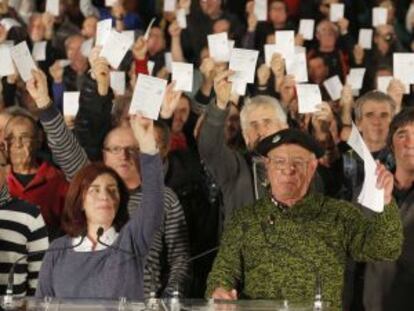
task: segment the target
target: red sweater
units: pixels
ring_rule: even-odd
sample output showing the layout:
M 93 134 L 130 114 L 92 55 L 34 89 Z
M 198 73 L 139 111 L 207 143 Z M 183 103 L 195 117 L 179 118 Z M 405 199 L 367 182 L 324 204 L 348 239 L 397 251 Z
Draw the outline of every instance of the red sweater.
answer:
M 45 161 L 40 166 L 34 178 L 24 187 L 11 171 L 7 177 L 7 181 L 10 194 L 13 196 L 39 206 L 47 227 L 53 230 L 58 230 L 60 227 L 60 221 L 62 212 L 64 207 L 65 197 L 69 185 L 65 178 L 64 174 L 58 169 Z

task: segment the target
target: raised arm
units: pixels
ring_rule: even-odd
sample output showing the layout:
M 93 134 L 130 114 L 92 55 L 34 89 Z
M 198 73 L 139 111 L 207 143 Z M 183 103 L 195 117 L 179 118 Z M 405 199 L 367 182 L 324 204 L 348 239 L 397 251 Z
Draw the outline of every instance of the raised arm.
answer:
M 155 142 L 153 121 L 145 118 L 140 115 L 135 115 L 131 117 L 131 125 L 134 135 L 138 142 L 140 150 L 140 166 L 142 178 L 142 191 L 143 195 L 141 203 L 141 208 L 137 209 L 131 217 L 128 230 L 129 229 L 134 242 L 134 246 L 138 254 L 142 257 L 147 255 L 149 251 L 156 232 L 159 230 L 162 222 L 164 211 L 163 199 L 164 187 L 162 167 L 161 159 Z
M 34 100 L 37 107 L 41 110 L 40 115 L 41 122 L 46 133 L 48 144 L 51 149 L 54 159 L 63 171 L 68 181 L 70 181 L 76 173 L 79 170 L 89 162 L 85 152 L 79 144 L 77 140 L 70 130 L 67 128 L 63 118 L 59 111 L 54 107 L 48 93 L 47 82 L 45 74 L 39 70 L 32 70 L 33 79 L 29 81 L 26 86 L 28 91 Z

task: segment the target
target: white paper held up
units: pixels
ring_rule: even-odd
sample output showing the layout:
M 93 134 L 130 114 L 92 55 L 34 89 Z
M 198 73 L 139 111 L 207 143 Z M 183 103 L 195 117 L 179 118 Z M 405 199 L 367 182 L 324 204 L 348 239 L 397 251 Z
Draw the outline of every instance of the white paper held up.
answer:
M 2 77 L 11 75 L 15 74 L 15 71 L 13 63 L 11 56 L 11 48 L 9 45 L 5 44 L 1 44 L 0 47 L 0 60 L 1 58 L 0 67 L 0 76 Z
M 66 116 L 76 116 L 77 113 L 79 109 L 79 102 L 80 92 L 64 92 L 63 97 L 63 114 Z
M 372 23 L 373 27 L 377 27 L 378 26 L 387 24 L 387 19 L 388 11 L 386 8 L 380 7 L 376 7 L 372 9 L 372 14 L 373 18 Z
M 256 67 L 259 51 L 254 50 L 234 48 L 232 51 L 229 65 L 229 69 L 239 73 L 239 78 L 244 81 L 248 83 L 254 83 L 254 80 L 256 71 Z M 236 77 L 233 75 L 229 77 L 230 82 Z
M 45 41 L 41 41 L 39 42 L 35 42 L 33 46 L 32 56 L 35 61 L 42 61 L 46 60 L 46 48 L 47 42 Z
M 296 88 L 298 99 L 298 103 L 299 113 L 312 113 L 318 110 L 316 106 L 322 103 L 322 99 L 320 89 L 317 84 L 296 84 Z
M 112 25 L 112 19 L 104 19 L 106 20 L 102 20 L 97 23 L 96 40 L 96 45 L 103 46 L 111 33 Z
M 351 68 L 349 74 L 347 78 L 347 84 L 350 84 L 353 91 L 354 90 L 359 90 L 362 88 L 363 82 L 364 77 L 366 70 L 365 68 Z
M 26 41 L 22 41 L 22 42 L 15 46 L 11 47 L 11 56 L 16 67 L 22 79 L 26 82 L 32 78 L 32 72 L 31 74 L 32 69 L 36 69 L 36 66 L 27 45 Z
M 370 49 L 372 48 L 372 44 L 373 30 L 371 29 L 360 29 L 358 39 L 358 45 L 365 49 Z
M 123 34 L 113 30 L 110 34 L 103 47 L 99 55 L 107 59 L 112 68 L 117 69 L 123 59 L 130 48 L 132 43 L 129 37 Z
M 340 80 L 338 75 L 335 75 L 335 76 L 328 78 L 330 79 L 325 80 L 323 84 L 325 88 L 330 96 L 332 100 L 336 101 L 336 100 L 340 99 L 343 86 L 341 81 Z
M 214 59 L 217 62 L 228 62 L 230 58 L 230 50 L 228 40 L 228 36 L 226 32 L 222 32 L 224 33 L 212 34 L 207 36 L 210 57 Z
M 182 91 L 191 92 L 193 88 L 193 64 L 191 63 L 176 62 L 172 62 L 172 81 L 176 81 L 175 88 L 176 91 Z
M 46 4 L 46 8 L 45 11 L 55 16 L 59 16 L 59 0 L 47 0 Z
M 258 21 L 266 21 L 267 19 L 268 11 L 267 4 L 267 0 L 254 0 L 254 14 L 255 14 Z
M 333 3 L 331 4 L 330 5 L 330 21 L 333 22 L 337 22 L 344 17 L 344 13 L 345 7 L 343 3 Z
M 304 40 L 313 40 L 314 34 L 315 20 L 311 19 L 301 19 L 300 22 L 299 26 L 299 30 L 298 32 L 302 35 Z
M 125 94 L 126 86 L 126 76 L 125 72 L 121 71 L 111 71 L 110 74 L 110 85 L 116 95 L 123 95 Z

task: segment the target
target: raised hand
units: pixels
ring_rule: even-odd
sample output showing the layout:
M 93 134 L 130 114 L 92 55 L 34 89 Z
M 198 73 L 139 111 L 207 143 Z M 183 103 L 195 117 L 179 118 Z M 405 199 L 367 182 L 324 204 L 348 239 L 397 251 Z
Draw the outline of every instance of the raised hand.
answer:
M 171 37 L 175 38 L 180 36 L 182 30 L 179 26 L 177 21 L 175 19 L 170 25 L 168 29 L 168 31 Z
M 261 86 L 266 86 L 270 77 L 271 73 L 270 69 L 266 64 L 262 64 L 257 70 L 258 85 Z
M 39 69 L 32 69 L 32 78 L 26 84 L 26 88 L 29 93 L 35 102 L 36 106 L 40 109 L 43 109 L 47 107 L 51 104 L 51 100 L 49 96 L 48 90 L 47 79 L 45 74 Z
M 171 118 L 178 105 L 180 98 L 182 94 L 182 91 L 174 91 L 175 83 L 176 85 L 175 81 L 173 81 L 167 86 L 166 91 L 161 107 L 160 115 L 163 119 L 167 119 Z
M 217 102 L 217 106 L 221 109 L 225 110 L 230 99 L 232 84 L 232 83 L 228 81 L 228 77 L 232 75 L 234 72 L 230 70 L 227 70 L 220 73 L 215 77 L 214 82 L 214 89 L 216 96 Z
M 132 51 L 133 54 L 135 59 L 139 60 L 143 60 L 146 58 L 147 52 L 147 42 L 144 37 L 145 36 L 140 36 L 135 42 L 133 46 Z
M 102 57 L 99 57 L 93 62 L 92 67 L 92 76 L 96 79 L 98 87 L 98 91 L 99 95 L 104 96 L 108 93 L 110 82 L 110 72 L 109 65 L 106 59 Z
M 130 119 L 130 123 L 134 136 L 137 141 L 139 145 L 140 151 L 147 154 L 154 154 L 158 152 L 157 144 L 155 140 L 154 131 L 153 120 L 143 117 L 140 113 L 134 114 L 136 115 L 131 115 Z
M 388 204 L 391 202 L 392 198 L 392 194 L 394 183 L 394 179 L 392 173 L 387 170 L 384 165 L 377 161 L 377 167 L 376 171 L 377 177 L 377 183 L 376 185 L 378 189 L 384 189 L 384 204 Z
M 53 63 L 53 65 L 49 67 L 49 72 L 53 79 L 55 83 L 62 83 L 63 79 L 63 74 L 64 70 L 62 66 L 61 67 L 60 62 L 61 61 L 57 60 Z

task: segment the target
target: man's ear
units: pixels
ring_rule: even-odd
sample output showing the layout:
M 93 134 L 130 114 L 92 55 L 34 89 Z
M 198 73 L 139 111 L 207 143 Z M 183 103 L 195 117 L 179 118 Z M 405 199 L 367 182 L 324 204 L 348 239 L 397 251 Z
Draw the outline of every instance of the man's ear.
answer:
M 312 158 L 309 163 L 308 167 L 309 173 L 310 178 L 312 178 L 314 175 L 316 171 L 318 164 L 318 160 L 316 158 Z

